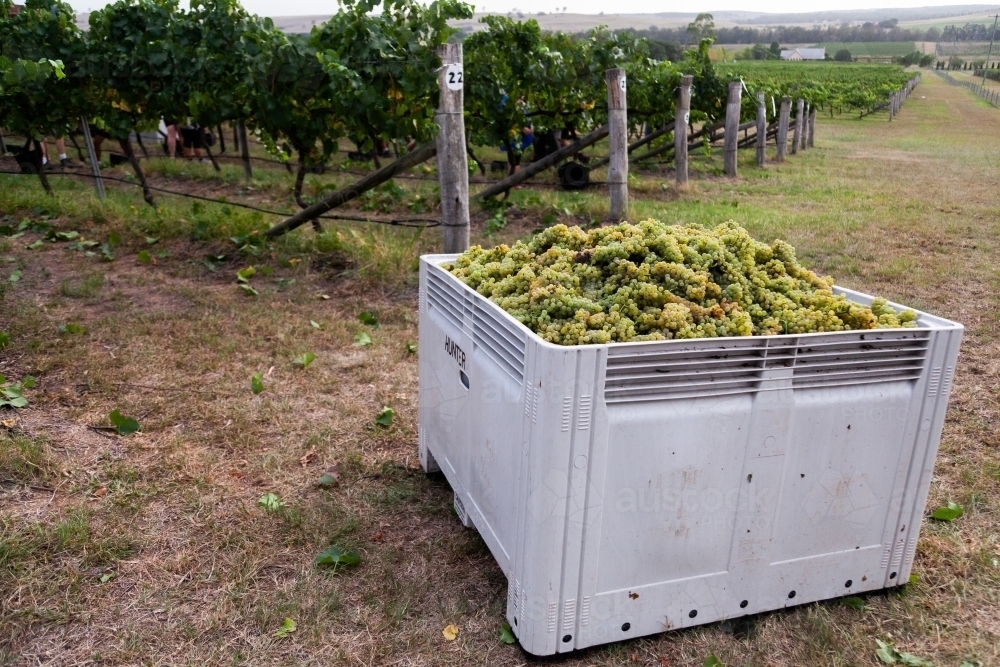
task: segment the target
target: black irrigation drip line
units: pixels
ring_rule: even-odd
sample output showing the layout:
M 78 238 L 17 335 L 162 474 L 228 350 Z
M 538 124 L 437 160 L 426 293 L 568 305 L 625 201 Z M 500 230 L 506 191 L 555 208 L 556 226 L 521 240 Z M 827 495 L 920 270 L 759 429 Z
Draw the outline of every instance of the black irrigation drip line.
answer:
M 442 221 L 432 219 L 420 218 L 405 218 L 388 220 L 366 217 L 325 214 L 317 217 L 323 219 L 365 222 L 413 228 L 430 228 L 440 226 Z M 219 200 L 192 194 L 174 191 L 147 185 L 148 189 L 165 194 L 189 198 L 224 205 L 237 207 L 286 218 L 294 213 L 275 211 L 237 202 Z M 47 172 L 46 176 L 78 177 L 92 180 L 92 175 L 80 173 L 52 172 Z M 125 179 L 101 175 L 102 180 L 119 182 L 142 188 L 141 184 Z M 5 174 L 23 176 L 35 176 L 35 174 L 27 174 L 17 171 L 0 170 L 0 174 Z M 411 224 L 413 223 L 428 223 L 426 224 Z
M 529 180 L 519 184 L 517 187 L 524 186 L 546 188 L 554 188 L 560 185 L 556 183 L 548 183 L 532 181 Z M 403 175 L 396 175 L 392 179 L 400 179 L 424 181 L 437 181 L 437 178 L 425 176 Z M 470 179 L 468 184 L 492 185 L 499 182 L 498 180 Z M 346 170 L 341 172 L 329 172 L 332 173 L 342 173 L 360 176 L 367 176 L 368 173 Z M 592 180 L 587 183 L 598 185 L 608 183 L 605 181 L 598 181 Z

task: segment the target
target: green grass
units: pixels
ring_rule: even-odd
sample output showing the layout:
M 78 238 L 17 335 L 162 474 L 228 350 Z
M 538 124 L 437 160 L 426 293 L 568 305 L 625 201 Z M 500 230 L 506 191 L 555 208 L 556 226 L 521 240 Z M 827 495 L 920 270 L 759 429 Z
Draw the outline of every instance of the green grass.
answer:
M 27 483 L 36 480 L 43 480 L 53 473 L 53 467 L 46 450 L 46 443 L 44 438 L 35 438 L 22 434 L 16 433 L 11 429 L 5 429 L 0 432 L 0 484 L 9 483 Z

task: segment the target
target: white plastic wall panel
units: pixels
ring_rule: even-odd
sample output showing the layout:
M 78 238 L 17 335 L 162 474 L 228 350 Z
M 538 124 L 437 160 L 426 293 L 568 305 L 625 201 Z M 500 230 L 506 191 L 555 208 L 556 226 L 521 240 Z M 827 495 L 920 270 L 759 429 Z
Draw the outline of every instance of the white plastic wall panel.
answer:
M 561 347 L 545 343 L 502 310 L 438 267 L 454 256 L 422 257 L 420 279 L 420 461 L 429 472 L 440 467 L 456 493 L 456 508 L 464 523 L 477 528 L 509 580 L 507 618 L 525 650 L 543 655 L 905 583 L 909 577 L 962 334 L 962 326 L 921 312 L 915 329 Z M 839 289 L 855 302 L 869 304 L 871 296 Z

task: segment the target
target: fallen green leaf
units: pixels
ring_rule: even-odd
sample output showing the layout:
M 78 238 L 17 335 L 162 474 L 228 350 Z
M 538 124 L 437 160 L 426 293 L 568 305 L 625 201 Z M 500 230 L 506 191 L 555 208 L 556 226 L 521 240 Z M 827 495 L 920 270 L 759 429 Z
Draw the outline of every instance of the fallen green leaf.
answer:
M 276 638 L 286 638 L 290 634 L 295 632 L 297 628 L 296 622 L 291 618 L 284 618 L 282 625 L 273 635 Z
M 315 321 L 311 320 L 310 319 L 310 324 L 314 329 L 318 330 L 322 329 L 321 328 L 320 324 Z
M 314 562 L 318 566 L 330 566 L 335 569 L 339 566 L 353 566 L 358 565 L 361 561 L 360 555 L 353 551 L 342 552 L 337 546 L 331 546 L 316 557 Z
M 119 435 L 126 436 L 136 432 L 140 430 L 140 426 L 137 420 L 133 418 L 123 416 L 117 408 L 109 414 L 108 419 L 116 429 Z
M 503 643 L 508 644 L 513 644 L 517 641 L 512 631 L 512 628 L 509 623 L 505 621 L 502 625 L 500 629 L 500 639 Z
M 110 243 L 105 243 L 100 246 L 101 257 L 103 261 L 112 261 L 115 259 L 114 250 L 114 246 Z
M 0 331 L 0 349 L 4 349 L 9 343 L 10 337 L 8 333 Z
M 411 343 L 407 343 L 405 347 L 406 352 L 410 354 L 416 354 L 418 350 L 417 344 Z
M 35 387 L 37 383 L 36 378 L 30 375 L 23 377 L 21 384 L 25 389 L 31 389 Z
M 367 325 L 372 326 L 377 326 L 377 319 L 374 313 L 367 311 L 362 311 L 358 317 L 361 322 Z
M 706 657 L 703 663 L 703 667 L 725 667 L 723 663 L 719 660 L 714 653 Z
M 934 667 L 933 662 L 906 652 L 900 652 L 899 654 L 901 663 L 910 667 Z
M 376 424 L 387 427 L 392 425 L 395 413 L 393 409 L 389 407 L 383 407 L 375 419 Z
M 370 335 L 366 332 L 362 331 L 357 334 L 354 341 L 354 346 L 359 347 L 363 347 L 372 345 L 372 339 Z
M 931 514 L 930 518 L 941 521 L 952 521 L 960 517 L 964 514 L 964 508 L 960 505 L 950 501 L 946 506 L 940 507 Z
M 137 259 L 140 263 L 147 264 L 151 263 L 152 259 L 149 250 L 141 250 L 137 255 Z
M 7 282 L 15 283 L 20 281 L 23 274 L 22 269 L 15 269 L 10 275 Z
M 112 579 L 116 575 L 112 572 L 108 572 L 110 573 L 105 573 L 100 576 L 99 581 L 102 583 L 106 583 Z
M 44 244 L 42 240 L 38 240 L 26 246 L 28 247 L 26 248 L 30 250 L 35 250 L 42 247 Z
M 879 647 L 876 651 L 876 655 L 882 663 L 893 664 L 899 661 L 899 653 L 889 644 L 880 640 L 875 640 Z
M 864 600 L 862 598 L 854 596 L 843 598 L 842 602 L 844 605 L 856 610 L 864 610 L 866 607 Z
M 253 266 L 249 266 L 236 272 L 238 282 L 243 283 L 248 283 L 250 279 L 256 274 L 256 270 Z
M 307 352 L 293 359 L 292 364 L 295 366 L 305 369 L 315 360 L 316 356 L 313 352 Z
M 240 283 L 238 286 L 249 296 L 259 296 L 259 292 L 254 288 L 250 285 L 245 283 Z
M 328 488 L 337 485 L 337 478 L 332 474 L 328 472 L 321 475 L 317 483 L 317 485 L 321 487 Z
M 0 399 L 0 407 L 7 406 L 15 408 L 22 408 L 28 406 L 28 400 L 21 396 L 16 397 L 8 399 Z
M 278 495 L 270 491 L 269 493 L 265 494 L 258 499 L 258 505 L 260 506 L 268 512 L 274 512 L 279 510 L 286 505 L 279 497 Z
M 256 395 L 261 393 L 264 389 L 263 378 L 263 373 L 258 371 L 251 379 L 251 385 L 252 393 Z
M 908 580 L 909 585 L 910 584 L 915 584 L 919 582 L 920 580 L 920 575 L 916 573 L 912 573 L 914 574 L 911 574 Z
M 78 324 L 72 323 L 66 323 L 57 327 L 61 333 L 68 334 L 82 334 L 85 330 L 83 326 Z
M 145 238 L 145 242 L 149 245 L 153 245 L 157 243 L 159 241 L 159 237 L 146 236 Z

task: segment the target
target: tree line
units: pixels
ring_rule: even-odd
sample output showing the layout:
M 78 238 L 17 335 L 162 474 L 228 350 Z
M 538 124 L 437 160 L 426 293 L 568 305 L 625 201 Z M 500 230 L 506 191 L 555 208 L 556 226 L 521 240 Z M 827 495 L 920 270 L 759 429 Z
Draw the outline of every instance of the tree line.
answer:
M 713 34 L 719 44 L 768 44 L 775 42 L 790 44 L 833 42 L 979 41 L 989 41 L 993 27 L 978 23 L 967 23 L 963 26 L 949 25 L 942 29 L 933 26 L 925 30 L 917 28 L 901 28 L 894 19 L 877 23 L 868 22 L 858 25 L 846 24 L 808 27 L 796 26 L 756 27 L 716 27 Z M 664 28 L 651 25 L 649 29 L 629 31 L 636 35 L 664 45 L 660 48 L 679 48 L 687 44 L 696 43 L 701 34 L 692 35 L 690 27 Z

